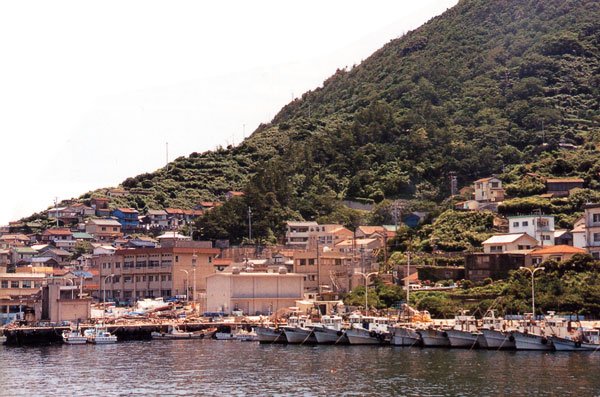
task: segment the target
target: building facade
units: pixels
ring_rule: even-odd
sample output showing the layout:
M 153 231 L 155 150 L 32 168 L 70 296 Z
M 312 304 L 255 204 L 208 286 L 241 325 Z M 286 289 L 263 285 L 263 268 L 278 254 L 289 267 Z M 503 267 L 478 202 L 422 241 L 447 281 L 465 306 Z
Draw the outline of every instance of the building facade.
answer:
M 509 233 L 513 234 L 518 233 L 525 233 L 535 238 L 540 246 L 547 246 L 555 244 L 554 239 L 555 229 L 554 216 L 540 215 L 527 215 L 523 216 L 511 216 L 507 217 L 509 224 Z
M 585 248 L 595 259 L 600 259 L 600 204 L 588 204 L 584 206 L 585 234 Z

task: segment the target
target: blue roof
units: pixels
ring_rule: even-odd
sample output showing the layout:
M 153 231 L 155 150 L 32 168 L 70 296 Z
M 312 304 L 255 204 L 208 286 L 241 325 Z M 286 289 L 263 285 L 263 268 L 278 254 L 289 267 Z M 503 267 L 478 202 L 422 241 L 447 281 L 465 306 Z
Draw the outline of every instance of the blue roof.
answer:
M 75 270 L 70 272 L 76 277 L 83 278 L 93 278 L 93 274 L 89 272 L 80 270 Z

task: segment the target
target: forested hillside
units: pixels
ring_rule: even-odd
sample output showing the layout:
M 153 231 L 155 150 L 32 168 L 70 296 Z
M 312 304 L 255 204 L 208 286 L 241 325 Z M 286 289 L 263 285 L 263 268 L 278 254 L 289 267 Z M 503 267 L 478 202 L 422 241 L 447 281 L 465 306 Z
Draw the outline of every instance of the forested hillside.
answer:
M 588 188 L 600 188 L 600 7 L 597 0 L 462 0 L 458 5 L 402 37 L 391 41 L 359 65 L 335 73 L 319 87 L 284 107 L 270 123 L 262 126 L 238 146 L 177 159 L 167 168 L 125 180 L 122 185 L 128 189 L 145 189 L 145 195 L 132 194 L 120 203 L 143 208 L 192 207 L 197 201 L 217 198 L 229 190 L 245 190 L 246 196 L 231 201 L 206 216 L 199 224 L 202 237 L 241 240 L 246 226 L 248 205 L 253 208 L 256 237 L 271 238 L 280 233 L 284 219 L 336 219 L 347 223 L 358 222 L 355 215 L 338 206 L 341 199 L 363 199 L 378 203 L 385 199 L 413 199 L 423 203 L 440 202 L 449 195 L 448 173 L 455 172 L 461 185 L 494 173 L 504 175 L 518 194 L 520 181 L 527 172 L 561 176 L 582 175 Z M 569 143 L 577 147 L 567 157 L 558 144 Z M 94 191 L 83 197 L 100 194 Z

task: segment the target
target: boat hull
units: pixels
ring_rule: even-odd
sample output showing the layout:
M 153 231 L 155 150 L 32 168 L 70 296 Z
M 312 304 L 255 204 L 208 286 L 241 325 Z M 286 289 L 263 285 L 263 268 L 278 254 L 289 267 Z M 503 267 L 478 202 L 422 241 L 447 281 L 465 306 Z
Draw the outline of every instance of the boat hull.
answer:
M 257 338 L 260 343 L 287 343 L 286 337 L 282 329 L 277 329 L 269 327 L 259 326 L 256 329 Z
M 547 338 L 540 335 L 532 334 L 528 334 L 520 332 L 513 332 L 512 335 L 515 342 L 515 346 L 517 350 L 528 350 L 549 351 L 553 350 L 552 342 Z
M 358 329 L 351 329 L 346 331 L 346 335 L 350 344 L 353 345 L 381 345 L 389 343 L 389 334 L 383 333 L 379 333 L 374 331 L 370 331 Z
M 511 338 L 511 334 L 496 330 L 484 329 L 482 332 L 488 349 L 516 349 L 514 338 Z
M 392 332 L 391 344 L 395 346 L 420 346 L 422 342 L 421 337 L 415 329 L 404 327 L 395 327 Z
M 556 351 L 595 351 L 600 350 L 600 344 L 589 343 L 583 342 L 578 342 L 570 339 L 553 336 L 550 338 L 553 346 Z
M 478 348 L 478 338 L 479 334 L 465 331 L 451 329 L 446 331 L 450 346 L 456 348 Z
M 340 330 L 331 329 L 323 328 L 315 328 L 313 332 L 318 344 L 349 344 L 348 339 L 344 331 Z
M 294 344 L 316 344 L 317 340 L 313 334 L 312 330 L 308 329 L 301 328 L 295 327 L 284 327 L 285 336 L 287 343 Z
M 417 331 L 421 337 L 422 342 L 424 347 L 450 347 L 450 342 L 447 336 L 446 331 L 431 329 Z

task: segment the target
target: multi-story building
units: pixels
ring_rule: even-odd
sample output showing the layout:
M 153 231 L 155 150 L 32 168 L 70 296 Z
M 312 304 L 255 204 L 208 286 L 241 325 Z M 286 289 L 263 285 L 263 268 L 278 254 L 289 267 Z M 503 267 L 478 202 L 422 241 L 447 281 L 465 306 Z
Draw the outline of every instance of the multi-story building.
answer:
M 69 249 L 74 246 L 76 242 L 70 229 L 64 228 L 51 228 L 44 231 L 41 236 L 41 243 L 51 243 L 60 248 Z
M 585 242 L 586 246 L 584 247 L 595 259 L 600 259 L 600 204 L 588 204 L 584 206 L 585 232 Z
M 504 200 L 504 190 L 502 187 L 502 181 L 495 177 L 489 177 L 476 180 L 474 183 L 474 190 L 475 200 L 479 202 L 500 202 Z
M 301 249 L 305 249 L 308 247 L 310 235 L 311 232 L 315 232 L 317 227 L 319 227 L 318 223 L 313 221 L 311 222 L 305 222 L 291 221 L 286 223 L 286 245 L 296 248 Z
M 112 215 L 116 218 L 121 225 L 123 229 L 133 229 L 138 227 L 139 223 L 139 218 L 138 220 L 139 215 L 138 211 L 132 208 L 118 208 L 112 211 Z
M 96 240 L 101 241 L 112 241 L 115 239 L 123 236 L 121 225 L 119 222 L 113 219 L 90 219 L 86 224 L 85 229 L 86 233 L 91 234 Z
M 308 242 L 307 249 L 311 249 L 319 247 L 325 247 L 333 248 L 337 243 L 353 237 L 353 232 L 341 225 L 335 224 L 327 224 L 325 225 L 319 225 L 312 227 L 312 231 L 309 231 L 308 236 Z
M 299 274 L 287 273 L 284 267 L 278 272 L 240 272 L 238 268 L 229 273 L 211 274 L 207 279 L 207 310 L 213 312 L 221 312 L 230 313 L 235 310 L 251 315 L 276 313 L 282 309 L 295 306 L 295 302 L 304 298 L 303 275 Z
M 312 250 L 305 252 L 298 252 L 294 254 L 294 259 L 293 272 L 298 273 L 303 275 L 305 292 L 310 293 L 337 292 L 348 292 L 354 287 L 351 281 L 355 264 L 352 256 L 338 252 L 324 252 Z
M 554 217 L 545 215 L 526 215 L 522 216 L 511 216 L 507 217 L 509 224 L 509 234 L 526 233 L 536 239 L 539 245 L 544 246 L 554 245 L 554 234 L 555 232 Z
M 167 228 L 169 224 L 167 212 L 164 210 L 148 210 L 147 215 L 146 213 L 147 224 L 149 228 Z
M 200 292 L 206 292 L 206 277 L 216 272 L 212 263 L 213 259 L 220 251 L 212 246 L 210 242 L 176 242 L 170 247 L 133 249 L 119 249 L 112 255 L 98 256 L 92 260 L 93 267 L 99 270 L 100 288 L 96 296 L 102 299 L 106 289 L 106 297 L 121 301 L 129 301 L 140 298 L 153 297 L 160 297 L 167 298 L 175 296 L 187 296 L 193 299 L 193 287 L 196 286 L 196 301 Z

